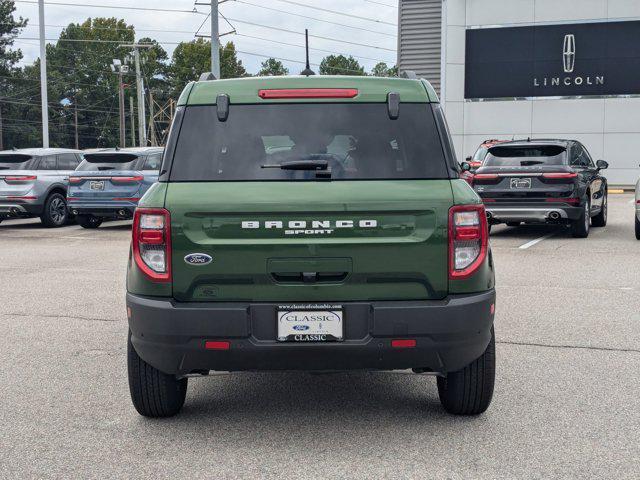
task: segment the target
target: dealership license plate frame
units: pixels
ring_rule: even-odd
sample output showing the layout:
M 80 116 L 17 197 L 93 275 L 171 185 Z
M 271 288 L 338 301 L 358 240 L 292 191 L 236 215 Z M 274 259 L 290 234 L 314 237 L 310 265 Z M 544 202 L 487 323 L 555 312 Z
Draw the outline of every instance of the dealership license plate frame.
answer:
M 276 309 L 276 339 L 278 342 L 299 343 L 323 343 L 340 342 L 344 341 L 345 333 L 345 324 L 344 309 L 342 305 L 332 304 L 296 304 L 292 305 L 279 305 Z M 328 330 L 322 321 L 317 323 L 302 320 L 291 322 L 295 324 L 288 328 L 283 324 L 284 316 L 293 312 L 300 314 L 324 314 L 335 315 L 337 319 L 334 324 Z M 307 339 L 311 336 L 319 336 L 321 335 L 327 335 L 326 339 Z M 294 325 L 301 325 L 309 328 L 303 329 L 298 330 L 294 329 Z M 312 328 L 319 326 L 321 328 Z
M 510 188 L 516 190 L 520 190 L 531 189 L 532 183 L 532 179 L 529 177 L 526 177 L 522 178 L 511 178 L 510 181 Z
M 105 181 L 101 180 L 93 180 L 89 182 L 89 187 L 91 191 L 104 191 L 105 187 Z

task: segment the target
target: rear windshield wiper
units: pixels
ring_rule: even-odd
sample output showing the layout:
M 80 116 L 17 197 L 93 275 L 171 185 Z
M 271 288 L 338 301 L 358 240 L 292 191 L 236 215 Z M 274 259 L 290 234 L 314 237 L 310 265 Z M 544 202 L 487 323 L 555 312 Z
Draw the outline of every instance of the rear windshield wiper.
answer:
M 284 170 L 312 170 L 316 171 L 321 170 L 327 170 L 329 166 L 329 162 L 326 160 L 294 160 L 292 161 L 287 161 L 280 164 L 270 164 L 262 165 L 261 168 L 278 168 Z

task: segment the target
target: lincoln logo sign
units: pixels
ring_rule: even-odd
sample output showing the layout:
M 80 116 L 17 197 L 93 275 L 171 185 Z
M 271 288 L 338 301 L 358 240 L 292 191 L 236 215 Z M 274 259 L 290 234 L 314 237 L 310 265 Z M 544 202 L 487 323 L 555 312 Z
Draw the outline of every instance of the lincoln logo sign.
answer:
M 640 21 L 592 22 L 591 23 L 488 28 L 471 28 L 466 31 L 465 99 L 522 98 L 554 96 L 607 96 L 640 94 L 640 41 Z

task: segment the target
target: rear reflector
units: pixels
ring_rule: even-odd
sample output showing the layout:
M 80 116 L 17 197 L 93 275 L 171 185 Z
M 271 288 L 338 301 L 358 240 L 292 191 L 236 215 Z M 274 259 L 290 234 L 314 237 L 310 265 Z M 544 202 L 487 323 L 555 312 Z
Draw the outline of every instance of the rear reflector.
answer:
M 259 90 L 259 97 L 263 99 L 283 99 L 306 98 L 355 98 L 358 94 L 358 89 L 343 89 L 321 88 L 314 88 L 310 89 L 281 89 Z
M 128 197 L 123 197 L 119 198 L 115 198 L 112 200 L 117 201 L 124 201 L 133 202 L 137 202 L 141 199 L 140 198 Z
M 38 198 L 35 196 L 6 196 L 8 197 L 4 197 L 8 200 L 34 200 Z
M 205 349 L 212 350 L 229 350 L 230 348 L 230 342 L 228 341 L 206 341 L 205 344 Z
M 119 177 L 111 177 L 111 181 L 114 183 L 130 183 L 142 181 L 145 178 L 142 176 L 123 176 Z
M 557 197 L 553 198 L 546 198 L 545 201 L 549 203 L 562 203 L 575 204 L 579 204 L 580 202 L 580 198 L 568 198 Z
M 393 339 L 391 342 L 391 346 L 394 348 L 414 348 L 416 345 L 416 340 L 412 339 Z
M 490 314 L 493 315 L 495 314 L 495 304 L 491 304 L 490 309 Z

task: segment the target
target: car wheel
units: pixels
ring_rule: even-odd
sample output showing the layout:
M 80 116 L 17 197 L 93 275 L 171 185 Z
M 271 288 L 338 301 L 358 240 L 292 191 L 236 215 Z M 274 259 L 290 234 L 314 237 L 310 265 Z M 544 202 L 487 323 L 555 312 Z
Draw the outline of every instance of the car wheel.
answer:
M 84 228 L 89 229 L 96 229 L 102 224 L 103 220 L 101 217 L 97 217 L 93 215 L 78 215 L 76 218 L 77 222 Z
M 602 208 L 599 214 L 592 218 L 592 227 L 602 227 L 606 226 L 607 222 L 608 208 L 608 196 L 606 193 L 603 199 Z
M 437 377 L 438 392 L 441 404 L 448 413 L 459 415 L 476 415 L 485 412 L 492 400 L 495 380 L 495 336 L 493 326 L 491 332 L 491 339 L 485 351 L 480 357 L 460 371 L 448 373 L 446 377 Z
M 507 222 L 506 225 L 510 227 L 517 227 L 521 225 L 521 222 Z
M 635 233 L 636 239 L 640 240 L 640 221 L 636 215 L 635 222 Z
M 133 404 L 139 414 L 148 417 L 169 417 L 178 413 L 184 405 L 188 379 L 186 378 L 179 380 L 172 375 L 165 374 L 147 363 L 139 357 L 131 342 L 131 332 L 129 332 L 127 349 L 128 377 L 130 393 Z
M 45 200 L 44 209 L 40 217 L 42 223 L 45 227 L 54 228 L 60 227 L 66 224 L 68 216 L 66 200 L 64 196 L 58 193 L 53 193 Z
M 591 221 L 590 212 L 591 206 L 589 197 L 585 202 L 583 210 L 579 218 L 572 223 L 572 233 L 573 237 L 578 238 L 587 238 L 589 234 Z

